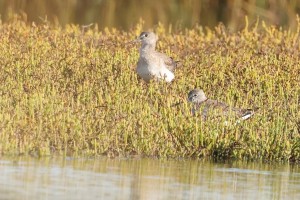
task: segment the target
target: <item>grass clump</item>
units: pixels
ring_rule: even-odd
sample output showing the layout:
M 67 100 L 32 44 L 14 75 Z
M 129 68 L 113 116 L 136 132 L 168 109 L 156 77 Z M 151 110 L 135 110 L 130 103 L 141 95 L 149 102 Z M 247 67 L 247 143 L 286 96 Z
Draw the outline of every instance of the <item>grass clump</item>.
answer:
M 293 32 L 270 26 L 256 25 L 231 34 L 222 24 L 212 30 L 203 30 L 201 26 L 191 29 L 172 31 L 159 26 L 155 30 L 160 38 L 157 49 L 181 61 L 181 66 L 176 72 L 176 80 L 170 84 L 153 82 L 148 85 L 137 79 L 135 68 L 138 57 L 138 47 L 124 44 L 136 37 L 144 29 L 141 23 L 128 32 L 112 29 L 106 29 L 99 31 L 96 26 L 86 29 L 73 25 L 68 25 L 64 28 L 53 26 L 46 23 L 29 25 L 24 21 L 15 19 L 7 23 L 0 24 L 0 94 L 0 149 L 2 154 L 20 154 L 49 155 L 53 154 L 126 156 L 135 155 L 166 157 L 211 157 L 221 159 L 252 159 L 290 161 L 300 161 L 300 114 L 299 110 L 300 92 L 300 66 L 299 62 L 300 50 L 299 38 L 300 24 L 298 20 L 298 30 Z M 250 120 L 235 126 L 227 126 L 209 120 L 204 122 L 199 118 L 190 116 L 190 106 L 186 103 L 176 107 L 171 105 L 186 99 L 188 91 L 200 86 L 209 96 L 239 107 L 260 107 L 258 113 Z

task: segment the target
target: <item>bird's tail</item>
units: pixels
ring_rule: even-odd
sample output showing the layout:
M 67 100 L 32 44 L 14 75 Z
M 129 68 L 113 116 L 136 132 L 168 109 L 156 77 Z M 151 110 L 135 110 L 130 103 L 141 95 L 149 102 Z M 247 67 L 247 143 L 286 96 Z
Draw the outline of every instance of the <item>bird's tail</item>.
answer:
M 250 109 L 245 109 L 244 113 L 243 114 L 236 122 L 236 124 L 240 123 L 240 122 L 248 119 L 252 117 L 259 108 L 257 107 L 258 108 Z
M 247 109 L 247 111 L 246 109 L 244 113 L 241 117 L 240 120 L 246 120 L 253 116 L 255 112 L 253 112 L 255 111 L 251 109 Z

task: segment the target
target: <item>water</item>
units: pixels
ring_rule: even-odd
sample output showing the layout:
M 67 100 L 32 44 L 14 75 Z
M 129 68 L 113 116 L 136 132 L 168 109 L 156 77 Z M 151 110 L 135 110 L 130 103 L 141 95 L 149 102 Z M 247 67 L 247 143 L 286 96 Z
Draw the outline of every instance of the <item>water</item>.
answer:
M 300 168 L 296 165 L 294 166 L 286 164 L 279 165 L 269 164 L 236 162 L 230 163 L 215 163 L 206 161 L 188 160 L 131 159 L 83 159 L 61 158 L 44 158 L 40 159 L 28 158 L 0 158 L 0 199 L 31 199 L 41 199 L 45 200 L 49 199 L 123 199 L 173 199 L 171 200 L 184 199 L 188 200 L 197 199 L 300 199 Z

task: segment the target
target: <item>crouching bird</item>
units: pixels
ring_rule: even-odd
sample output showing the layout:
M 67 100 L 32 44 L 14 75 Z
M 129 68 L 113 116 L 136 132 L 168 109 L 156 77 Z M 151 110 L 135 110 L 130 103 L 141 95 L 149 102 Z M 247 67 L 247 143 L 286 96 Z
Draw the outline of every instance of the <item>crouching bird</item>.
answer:
M 257 108 L 253 109 L 244 109 L 232 107 L 222 102 L 215 100 L 214 100 L 207 98 L 203 90 L 201 89 L 193 89 L 195 90 L 191 90 L 188 94 L 188 101 L 193 103 L 192 112 L 194 116 L 198 111 L 203 120 L 206 120 L 209 116 L 218 117 L 225 117 L 223 118 L 233 117 L 236 119 L 236 123 L 239 123 L 244 120 L 248 119 L 253 116 Z

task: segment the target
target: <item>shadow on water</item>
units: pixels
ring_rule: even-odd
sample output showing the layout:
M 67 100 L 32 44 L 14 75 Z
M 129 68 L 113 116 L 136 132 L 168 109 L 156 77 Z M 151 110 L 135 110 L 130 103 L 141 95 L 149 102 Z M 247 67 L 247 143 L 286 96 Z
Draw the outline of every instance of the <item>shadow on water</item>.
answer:
M 300 167 L 286 164 L 278 165 L 271 164 L 236 162 L 228 163 L 215 163 L 207 161 L 189 160 L 167 160 L 145 159 L 83 159 L 61 158 L 50 158 L 36 159 L 35 158 L 2 158 L 0 161 L 0 170 L 2 173 L 0 180 L 0 199 L 66 199 L 87 199 L 132 199 L 244 199 L 300 199 Z

